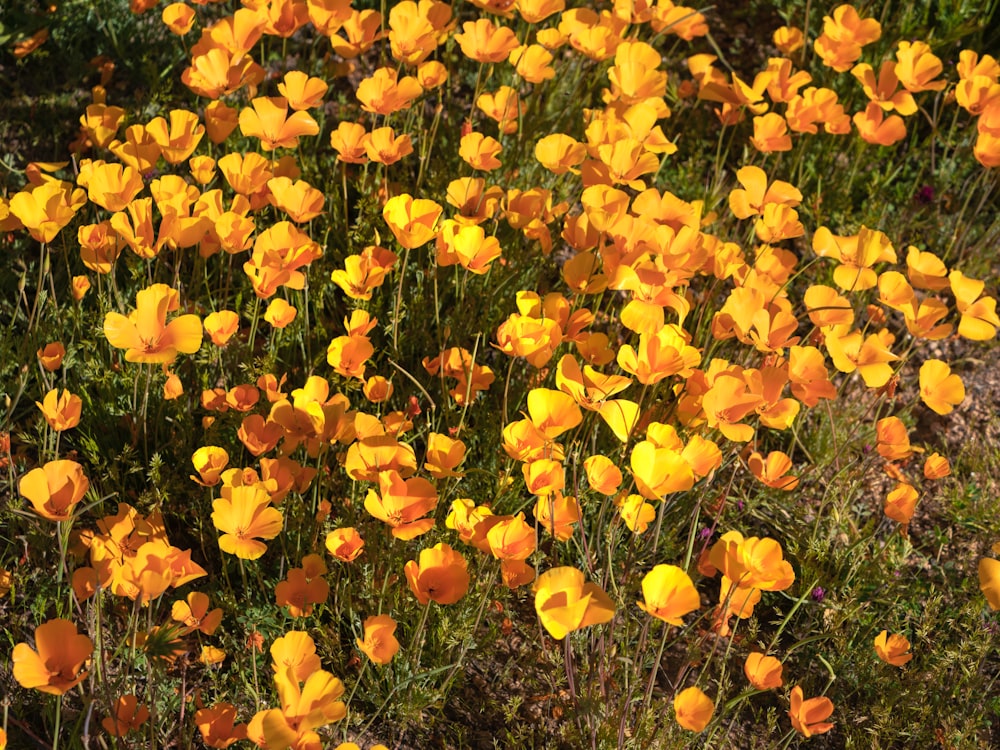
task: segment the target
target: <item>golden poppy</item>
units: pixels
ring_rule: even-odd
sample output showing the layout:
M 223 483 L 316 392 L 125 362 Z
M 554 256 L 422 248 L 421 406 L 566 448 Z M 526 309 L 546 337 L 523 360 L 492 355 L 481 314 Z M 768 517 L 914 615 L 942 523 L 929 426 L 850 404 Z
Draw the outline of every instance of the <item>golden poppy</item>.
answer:
M 212 520 L 215 527 L 224 534 L 219 538 L 220 550 L 244 559 L 258 559 L 266 550 L 266 545 L 259 539 L 273 539 L 281 532 L 284 520 L 280 511 L 270 506 L 270 499 L 266 491 L 258 485 L 235 487 L 224 492 L 223 496 L 213 502 Z
M 758 652 L 751 652 L 747 657 L 744 664 L 744 673 L 753 687 L 758 690 L 767 690 L 781 687 L 783 683 L 782 674 L 783 666 L 777 658 Z
M 874 646 L 877 656 L 883 661 L 893 666 L 902 667 L 912 659 L 913 655 L 910 651 L 910 643 L 906 637 L 898 634 L 889 634 L 887 630 L 883 630 L 875 639 Z
M 426 606 L 432 600 L 440 604 L 454 604 L 464 596 L 468 589 L 470 580 L 465 559 L 446 543 L 439 543 L 432 548 L 423 549 L 419 556 L 419 562 L 411 560 L 406 565 L 404 570 L 410 589 L 421 604 Z
M 685 729 L 695 732 L 701 732 L 706 728 L 714 713 L 715 706 L 712 700 L 700 689 L 692 686 L 680 692 L 675 696 L 673 704 L 676 719 L 679 725 Z
M 384 665 L 389 663 L 399 650 L 400 645 L 394 634 L 397 624 L 389 615 L 384 614 L 368 617 L 364 623 L 364 639 L 355 639 L 359 649 L 375 664 Z
M 42 467 L 35 468 L 20 478 L 18 485 L 19 493 L 29 500 L 37 513 L 47 519 L 58 522 L 69 520 L 76 506 L 86 493 L 90 485 L 88 478 L 84 475 L 82 466 L 73 460 L 56 460 L 48 462 Z
M 34 634 L 36 650 L 26 643 L 15 644 L 12 655 L 13 676 L 22 687 L 60 696 L 81 682 L 88 673 L 79 671 L 92 654 L 93 644 L 87 635 L 78 633 L 76 625 L 67 619 L 53 619 L 37 627 Z
M 196 314 L 179 315 L 169 323 L 166 322 L 167 313 L 179 308 L 179 294 L 165 284 L 155 284 L 138 292 L 136 298 L 137 308 L 127 317 L 115 312 L 108 312 L 105 317 L 104 332 L 111 346 L 126 350 L 125 359 L 130 362 L 171 363 L 179 353 L 193 354 L 200 348 L 202 340 L 202 323 Z
M 829 731 L 834 725 L 826 720 L 833 713 L 834 705 L 830 698 L 820 697 L 804 700 L 803 692 L 801 686 L 796 685 L 791 692 L 789 716 L 794 729 L 806 738 Z
M 558 567 L 549 570 L 539 576 L 534 585 L 536 612 L 546 630 L 557 640 L 561 640 L 571 632 L 581 628 L 610 621 L 614 617 L 615 605 L 605 592 L 594 583 L 585 583 L 584 573 L 572 567 Z
M 645 602 L 636 602 L 641 609 L 651 615 L 672 625 L 682 625 L 684 616 L 696 610 L 700 605 L 700 597 L 690 577 L 687 573 L 677 566 L 661 564 L 656 566 L 643 577 L 641 585 Z

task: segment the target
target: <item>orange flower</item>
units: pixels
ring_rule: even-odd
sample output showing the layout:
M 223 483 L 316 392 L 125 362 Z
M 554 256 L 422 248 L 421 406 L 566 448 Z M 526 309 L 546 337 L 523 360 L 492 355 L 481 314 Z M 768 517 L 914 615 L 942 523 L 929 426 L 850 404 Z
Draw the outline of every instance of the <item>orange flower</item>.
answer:
M 621 505 L 620 514 L 627 527 L 634 533 L 640 535 L 646 531 L 649 525 L 656 517 L 656 509 L 650 504 L 645 502 L 645 498 L 640 495 L 633 494 L 625 498 Z
M 695 732 L 701 732 L 706 728 L 714 713 L 715 704 L 703 691 L 696 687 L 689 687 L 677 694 L 674 699 L 674 704 L 675 717 L 679 725 L 685 729 Z
M 980 341 L 991 340 L 996 334 L 996 330 L 1000 325 L 1000 319 L 996 312 L 996 300 L 988 296 L 981 296 L 985 287 L 985 282 L 966 277 L 960 271 L 954 270 L 948 276 L 951 290 L 955 297 L 956 305 L 961 317 L 957 333 L 966 339 Z
M 14 647 L 12 655 L 14 677 L 22 687 L 61 696 L 78 684 L 88 675 L 80 669 L 93 652 L 93 645 L 88 636 L 78 633 L 75 623 L 62 619 L 53 619 L 37 627 L 34 636 L 36 651 L 27 643 L 19 643 Z
M 320 669 L 320 660 L 316 652 L 316 645 L 312 638 L 306 633 L 302 631 L 289 631 L 283 636 L 276 639 L 270 649 L 270 654 L 273 660 L 271 666 L 276 673 L 290 671 L 297 680 L 304 681 L 311 674 Z
M 801 686 L 797 685 L 791 691 L 791 702 L 789 714 L 793 728 L 806 738 L 827 732 L 833 728 L 833 724 L 825 721 L 833 713 L 834 705 L 830 699 L 825 697 L 820 697 L 803 700 L 803 692 Z
M 265 320 L 275 328 L 280 329 L 287 327 L 290 323 L 294 321 L 297 314 L 297 309 L 281 298 L 274 298 L 269 304 L 263 316 Z
M 794 581 L 795 575 L 790 563 L 783 559 L 783 553 L 780 545 L 775 539 L 751 537 L 745 539 L 738 531 L 730 531 L 723 535 L 710 550 L 709 558 L 712 564 L 740 588 L 756 588 L 768 591 L 779 591 L 787 589 Z
M 804 46 L 804 35 L 801 29 L 794 27 L 783 26 L 774 31 L 772 38 L 776 46 L 783 55 L 790 55 Z
M 223 448 L 215 446 L 204 446 L 197 449 L 192 456 L 192 462 L 199 475 L 198 477 L 191 476 L 190 478 L 203 486 L 210 487 L 219 483 L 221 474 L 228 464 L 229 458 L 228 454 Z
M 441 206 L 433 201 L 425 199 L 415 199 L 406 193 L 388 200 L 383 209 L 383 218 L 401 246 L 408 249 L 414 249 L 430 241 L 435 236 L 435 226 L 443 210 Z
M 220 703 L 211 707 L 198 710 L 195 714 L 195 722 L 206 745 L 211 748 L 224 749 L 247 737 L 247 726 L 243 724 L 235 724 L 236 718 L 236 708 L 232 704 Z
M 495 92 L 487 92 L 480 95 L 476 102 L 476 107 L 489 117 L 498 123 L 501 132 L 508 134 L 516 133 L 518 126 L 518 118 L 525 112 L 525 105 L 520 101 L 516 90 L 504 84 Z
M 38 514 L 47 519 L 58 522 L 65 521 L 71 518 L 76 505 L 86 493 L 90 485 L 81 465 L 71 460 L 55 460 L 47 463 L 42 467 L 34 469 L 21 477 L 18 485 L 19 493 L 29 500 Z
M 453 470 L 465 459 L 466 447 L 462 441 L 450 438 L 445 435 L 432 432 L 428 436 L 424 468 L 436 478 L 441 479 L 448 477 L 458 477 L 463 475 Z
M 348 527 L 333 530 L 327 534 L 325 544 L 327 549 L 331 555 L 345 562 L 350 562 L 356 559 L 364 549 L 364 541 L 354 527 Z
M 346 59 L 353 59 L 364 53 L 382 38 L 382 16 L 378 11 L 366 9 L 367 10 L 354 10 L 351 14 L 343 23 L 339 33 L 330 34 L 330 40 L 335 53 Z
M 910 444 L 906 427 L 898 417 L 886 417 L 877 421 L 876 428 L 877 439 L 876 448 L 880 456 L 890 461 L 902 460 L 914 454 Z
M 369 77 L 362 80 L 357 88 L 356 95 L 365 111 L 384 116 L 409 108 L 413 101 L 423 93 L 423 89 L 417 79 L 411 76 L 398 77 L 394 68 L 379 68 Z
M 20 59 L 25 57 L 37 49 L 48 40 L 50 33 L 49 28 L 42 28 L 27 39 L 17 42 L 14 46 L 13 53 L 16 59 Z
M 956 374 L 952 373 L 947 363 L 936 359 L 929 359 L 922 364 L 919 373 L 920 393 L 921 399 L 930 409 L 939 414 L 944 415 L 949 413 L 965 399 L 965 389 L 961 378 Z
M 195 16 L 195 11 L 189 6 L 182 2 L 175 2 L 166 6 L 163 10 L 161 15 L 161 19 L 171 32 L 179 36 L 183 36 L 190 32 L 193 27 Z
M 881 660 L 893 666 L 902 667 L 913 658 L 913 654 L 909 652 L 911 644 L 905 636 L 895 634 L 889 635 L 887 630 L 883 630 L 875 639 L 874 646 L 876 653 Z
M 290 70 L 285 75 L 282 82 L 278 82 L 278 89 L 281 95 L 286 98 L 290 107 L 295 110 L 304 110 L 317 107 L 322 104 L 322 100 L 328 89 L 328 85 L 321 78 L 311 77 L 302 71 Z
M 230 310 L 222 310 L 208 314 L 203 321 L 204 330 L 209 336 L 213 344 L 223 348 L 237 331 L 239 326 L 239 314 Z
M 318 134 L 319 126 L 311 116 L 303 111 L 297 111 L 288 117 L 288 101 L 282 97 L 259 97 L 252 100 L 251 106 L 240 111 L 239 124 L 242 134 L 259 138 L 263 149 L 269 151 L 279 148 L 297 148 L 298 138 L 302 136 L 313 136 Z
M 792 147 L 791 137 L 788 133 L 787 123 L 783 117 L 779 114 L 773 112 L 753 118 L 754 134 L 750 139 L 751 144 L 759 151 L 763 153 L 770 153 L 778 151 L 789 151 Z
M 574 532 L 574 525 L 581 520 L 581 508 L 576 498 L 572 496 L 565 496 L 560 491 L 546 496 L 537 498 L 533 513 L 537 522 L 559 541 L 565 541 L 571 538 Z
M 58 369 L 61 365 L 66 352 L 65 348 L 62 343 L 57 341 L 47 344 L 38 350 L 36 354 L 43 368 L 49 372 L 53 372 Z
M 276 604 L 280 607 L 287 606 L 289 615 L 294 618 L 308 616 L 313 613 L 314 605 L 325 602 L 329 594 L 329 585 L 326 580 L 321 577 L 309 577 L 307 571 L 303 568 L 290 568 L 287 573 L 286 580 L 279 582 L 275 589 Z
M 71 293 L 75 301 L 80 302 L 89 290 L 91 285 L 91 284 L 88 278 L 82 275 L 72 276 L 71 283 Z
M 590 487 L 599 493 L 609 496 L 616 494 L 623 479 L 622 473 L 618 466 L 610 459 L 602 455 L 595 455 L 587 458 L 584 462 L 584 467 Z
M 53 389 L 47 392 L 41 403 L 36 401 L 35 403 L 52 429 L 58 432 L 64 431 L 75 427 L 79 424 L 82 406 L 82 399 L 65 389 L 60 395 L 58 389 Z
M 886 497 L 884 508 L 884 512 L 887 517 L 904 525 L 908 524 L 912 518 L 919 495 L 913 486 L 901 481 Z
M 223 615 L 222 608 L 217 608 L 209 611 L 210 601 L 209 596 L 201 592 L 192 592 L 187 596 L 186 601 L 178 600 L 173 603 L 171 613 L 172 619 L 185 625 L 188 633 L 199 631 L 207 635 L 212 635 L 221 623 Z
M 130 362 L 171 363 L 179 353 L 193 354 L 200 348 L 202 340 L 202 324 L 197 315 L 190 314 L 178 316 L 167 325 L 166 321 L 167 313 L 179 309 L 179 294 L 165 284 L 155 284 L 138 292 L 136 297 L 137 307 L 128 317 L 115 312 L 108 312 L 105 317 L 104 332 L 109 342 L 117 348 L 126 349 L 125 359 Z
M 549 570 L 539 576 L 534 585 L 536 613 L 547 631 L 559 641 L 570 633 L 581 628 L 610 621 L 614 617 L 615 606 L 611 599 L 596 583 L 586 583 L 583 572 L 571 567 L 558 567 Z
M 397 136 L 392 127 L 383 127 L 372 130 L 365 138 L 364 145 L 367 156 L 373 162 L 390 165 L 413 153 L 412 141 L 409 135 L 405 133 Z
M 519 46 L 518 41 L 513 31 L 507 27 L 494 25 L 490 19 L 481 18 L 475 21 L 470 21 L 463 24 L 463 33 L 456 34 L 454 38 L 459 44 L 465 56 L 480 63 L 499 63 L 504 61 L 512 50 Z
M 68 224 L 87 201 L 86 193 L 80 188 L 74 188 L 71 183 L 53 180 L 17 193 L 9 201 L 9 212 L 19 219 L 35 240 L 42 243 L 51 243 L 64 226 Z
M 906 137 L 906 125 L 900 116 L 894 114 L 886 117 L 883 109 L 878 102 L 870 102 L 864 111 L 856 113 L 852 119 L 860 135 L 866 142 L 883 146 L 893 145 Z
M 951 474 L 951 468 L 947 458 L 937 453 L 932 453 L 925 461 L 923 468 L 924 477 L 929 480 L 933 480 L 940 479 Z
M 433 518 L 422 518 L 436 506 L 438 499 L 434 486 L 427 480 L 422 478 L 405 479 L 396 471 L 383 471 L 378 474 L 379 492 L 369 490 L 364 504 L 367 511 L 376 518 L 388 524 L 394 537 L 405 540 L 416 538 L 433 528 L 435 522 Z
M 984 557 L 979 560 L 978 571 L 980 586 L 989 606 L 993 610 L 1000 610 L 1000 560 Z M 994 552 L 1000 553 L 1000 543 L 995 543 L 992 548 Z
M 746 658 L 744 666 L 744 673 L 753 687 L 758 690 L 767 690 L 781 687 L 783 683 L 782 674 L 783 666 L 777 658 L 765 655 L 759 652 L 751 652 Z
M 362 124 L 346 121 L 342 121 L 335 130 L 330 133 L 330 144 L 333 149 L 338 152 L 338 160 L 347 163 L 365 163 L 367 159 L 365 148 L 365 143 L 367 139 L 367 132 Z
M 643 577 L 641 585 L 645 602 L 637 602 L 640 609 L 667 623 L 679 626 L 683 624 L 683 617 L 700 607 L 700 597 L 690 577 L 687 573 L 677 566 L 661 564 L 656 566 Z
M 411 560 L 406 565 L 404 570 L 410 589 L 421 604 L 426 605 L 432 600 L 440 604 L 454 604 L 464 596 L 468 589 L 470 580 L 465 559 L 445 543 L 439 543 L 432 548 L 423 549 L 419 556 L 419 562 Z
M 272 197 L 272 203 L 278 208 L 288 214 L 292 221 L 299 223 L 308 222 L 322 214 L 325 200 L 323 193 L 302 180 L 293 181 L 287 177 L 275 177 L 267 181 L 267 185 Z
M 501 144 L 495 139 L 478 132 L 472 132 L 463 136 L 460 143 L 459 156 L 474 169 L 485 171 L 490 171 L 503 166 L 497 157 L 502 150 Z
M 794 490 L 799 484 L 798 478 L 787 474 L 792 465 L 791 458 L 781 451 L 771 451 L 765 459 L 759 452 L 754 451 L 747 460 L 748 466 L 755 477 L 767 486 L 786 491 Z
M 367 618 L 364 623 L 364 639 L 356 639 L 359 649 L 376 664 L 384 665 L 389 663 L 399 650 L 400 645 L 394 634 L 397 624 L 390 615 L 378 615 Z
M 147 124 L 146 129 L 161 150 L 164 159 L 171 164 L 179 164 L 189 158 L 197 147 L 206 131 L 205 126 L 199 123 L 199 119 L 196 113 L 183 109 L 174 109 L 169 112 L 170 124 L 162 117 L 156 117 Z
M 114 704 L 115 714 L 103 719 L 101 723 L 103 728 L 111 735 L 115 737 L 122 737 L 142 726 L 150 718 L 150 712 L 147 706 L 139 704 L 135 695 L 126 695 L 117 699 Z
M 258 539 L 273 539 L 282 531 L 283 517 L 280 511 L 270 506 L 270 499 L 266 491 L 259 485 L 236 487 L 223 491 L 223 497 L 213 501 L 212 521 L 216 528 L 224 533 L 219 539 L 219 548 L 242 559 L 257 559 L 265 553 L 267 547 Z

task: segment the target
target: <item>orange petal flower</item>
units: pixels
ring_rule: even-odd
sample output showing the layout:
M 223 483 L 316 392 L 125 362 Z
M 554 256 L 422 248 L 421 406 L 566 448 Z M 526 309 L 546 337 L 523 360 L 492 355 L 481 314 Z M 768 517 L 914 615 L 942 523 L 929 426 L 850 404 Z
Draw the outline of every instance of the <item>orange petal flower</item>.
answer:
M 989 605 L 992 610 L 1000 610 L 1000 560 L 989 558 L 981 558 L 978 565 L 978 572 L 980 584 L 980 588 L 986 598 Z M 1000 545 L 994 545 L 995 551 Z
M 173 603 L 171 613 L 172 619 L 185 625 L 188 633 L 198 630 L 206 635 L 212 635 L 221 623 L 223 613 L 221 607 L 209 611 L 210 601 L 208 595 L 201 592 L 191 592 L 184 601 L 178 600 Z
M 89 479 L 84 475 L 82 466 L 74 461 L 68 460 L 49 461 L 42 467 L 34 469 L 21 477 L 18 486 L 20 494 L 29 500 L 38 514 L 47 519 L 58 522 L 70 519 L 77 503 L 82 499 L 89 487 Z
M 782 672 L 783 666 L 777 658 L 758 652 L 751 652 L 746 658 L 744 666 L 744 673 L 753 687 L 758 690 L 766 690 L 779 688 L 783 685 Z
M 793 728 L 807 738 L 817 734 L 822 734 L 833 728 L 833 724 L 825 721 L 833 713 L 834 705 L 830 699 L 825 697 L 820 697 L 803 700 L 803 692 L 801 686 L 797 685 L 791 691 L 791 702 L 789 714 Z
M 383 614 L 367 618 L 364 623 L 364 638 L 356 640 L 359 649 L 376 664 L 381 665 L 388 664 L 400 649 L 400 645 L 394 634 L 397 624 L 391 616 Z
M 656 566 L 643 577 L 641 585 L 645 602 L 636 602 L 641 609 L 651 615 L 672 625 L 682 625 L 684 616 L 696 610 L 700 605 L 700 597 L 690 577 L 687 573 L 677 566 L 660 564 Z
M 685 729 L 695 732 L 701 732 L 706 728 L 714 713 L 715 704 L 703 691 L 696 687 L 689 687 L 677 694 L 674 699 L 674 704 L 675 717 L 679 725 Z
M 232 704 L 220 703 L 211 707 L 198 710 L 195 714 L 195 722 L 206 745 L 211 748 L 224 749 L 247 737 L 247 726 L 243 724 L 236 724 L 236 708 Z
M 251 106 L 240 111 L 239 124 L 242 134 L 259 138 L 263 149 L 269 151 L 279 148 L 297 148 L 299 137 L 317 135 L 320 127 L 311 116 L 303 111 L 297 111 L 288 117 L 288 101 L 282 97 L 259 97 L 252 100 Z
M 178 293 L 164 284 L 155 284 L 138 292 L 136 310 L 127 317 L 115 312 L 108 312 L 105 317 L 104 332 L 109 342 L 117 348 L 126 349 L 125 359 L 130 362 L 171 363 L 179 353 L 193 354 L 200 348 L 202 340 L 202 323 L 196 314 L 181 315 L 166 324 L 167 313 L 179 307 Z
M 49 243 L 56 237 L 63 227 L 71 221 L 77 212 L 87 201 L 86 193 L 80 188 L 74 188 L 71 183 L 53 180 L 17 193 L 9 200 L 9 213 L 18 218 L 35 240 L 42 243 Z
M 66 390 L 61 393 L 56 389 L 51 389 L 44 397 L 42 402 L 35 402 L 52 429 L 58 432 L 64 431 L 75 427 L 79 424 L 82 406 L 82 399 Z
M 571 632 L 581 628 L 610 621 L 614 617 L 615 606 L 609 596 L 594 583 L 585 583 L 584 573 L 572 567 L 558 567 L 549 570 L 539 576 L 534 585 L 536 611 L 544 627 L 554 638 L 561 640 Z
M 347 527 L 333 530 L 327 534 L 325 544 L 331 555 L 345 562 L 350 562 L 357 558 L 363 550 L 364 541 L 354 527 Z
M 379 492 L 369 490 L 364 504 L 366 509 L 371 515 L 388 524 L 392 529 L 392 535 L 397 538 L 407 540 L 420 536 L 434 527 L 434 518 L 422 518 L 436 506 L 438 498 L 435 488 L 428 480 L 421 478 L 404 479 L 397 471 L 385 471 L 378 474 Z
M 876 653 L 881 660 L 893 666 L 901 667 L 907 663 L 913 658 L 913 654 L 909 653 L 910 643 L 905 636 L 894 634 L 889 635 L 887 630 L 883 630 L 875 639 L 874 646 Z
M 14 648 L 12 656 L 14 677 L 22 687 L 35 689 L 52 695 L 62 695 L 78 684 L 88 675 L 80 670 L 93 651 L 93 644 L 87 636 L 78 633 L 76 625 L 71 620 L 53 619 L 36 628 L 34 638 L 37 651 L 26 643 L 19 643 Z
M 280 511 L 270 506 L 270 499 L 266 491 L 258 484 L 233 488 L 224 493 L 224 497 L 214 500 L 213 505 L 212 521 L 216 528 L 224 533 L 219 540 L 219 546 L 223 551 L 237 556 L 243 559 L 258 559 L 266 550 L 266 546 L 258 539 L 273 539 L 281 532 L 283 525 L 283 517 Z
M 436 223 L 443 210 L 441 206 L 433 201 L 425 199 L 415 199 L 407 193 L 391 198 L 383 208 L 383 218 L 401 246 L 408 249 L 413 249 L 426 243 L 434 237 Z
M 460 600 L 468 590 L 470 580 L 465 559 L 446 543 L 439 543 L 433 547 L 422 550 L 419 556 L 419 562 L 411 560 L 405 566 L 405 574 L 411 590 L 421 604 L 426 605 L 432 600 L 440 604 L 453 604 Z
M 101 723 L 103 728 L 114 737 L 122 737 L 142 726 L 151 717 L 147 706 L 139 704 L 135 695 L 126 695 L 117 699 L 114 705 L 115 715 L 104 718 Z
M 965 397 L 965 389 L 961 378 L 956 374 L 952 373 L 947 363 L 936 359 L 929 359 L 923 363 L 919 371 L 920 393 L 922 401 L 935 412 L 942 415 L 950 413 L 954 406 L 961 404 Z

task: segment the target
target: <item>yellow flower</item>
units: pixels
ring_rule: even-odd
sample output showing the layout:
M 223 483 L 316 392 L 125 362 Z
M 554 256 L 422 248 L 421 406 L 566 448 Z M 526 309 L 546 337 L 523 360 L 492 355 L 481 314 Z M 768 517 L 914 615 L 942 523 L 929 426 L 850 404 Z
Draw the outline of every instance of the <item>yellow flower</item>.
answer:
M 609 596 L 594 583 L 585 583 L 583 572 L 571 567 L 558 567 L 549 570 L 539 576 L 534 586 L 536 611 L 544 627 L 554 638 L 561 640 L 569 633 L 581 628 L 610 621 L 614 617 L 615 606 Z
M 700 606 L 700 597 L 687 573 L 677 566 L 661 564 L 656 566 L 644 576 L 641 584 L 645 602 L 637 602 L 638 606 L 647 613 L 672 625 L 682 625 L 684 615 L 694 611 Z

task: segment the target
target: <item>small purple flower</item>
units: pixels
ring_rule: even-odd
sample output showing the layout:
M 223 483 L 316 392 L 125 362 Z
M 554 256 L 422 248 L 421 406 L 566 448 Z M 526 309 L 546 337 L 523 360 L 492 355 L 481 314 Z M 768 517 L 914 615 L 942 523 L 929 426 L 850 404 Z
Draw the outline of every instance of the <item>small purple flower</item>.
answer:
M 744 507 L 744 503 L 742 500 L 738 500 L 737 503 L 737 508 L 739 511 L 743 511 Z
M 825 590 L 820 586 L 816 586 L 811 593 L 812 598 L 817 602 L 822 602 L 825 596 Z
M 712 533 L 711 528 L 707 527 L 703 527 L 699 533 L 699 537 L 703 540 L 708 539 Z
M 934 201 L 935 195 L 935 189 L 930 185 L 923 185 L 918 191 L 915 197 L 917 202 L 923 205 L 929 205 Z

